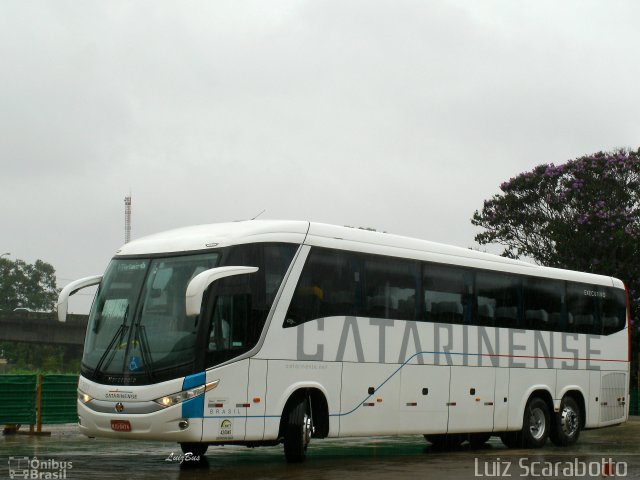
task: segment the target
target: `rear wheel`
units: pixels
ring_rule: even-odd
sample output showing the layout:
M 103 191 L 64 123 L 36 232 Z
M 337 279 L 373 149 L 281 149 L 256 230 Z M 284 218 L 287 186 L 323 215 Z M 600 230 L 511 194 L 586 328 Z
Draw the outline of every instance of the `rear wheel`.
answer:
M 504 432 L 500 434 L 501 440 L 506 447 L 511 448 L 517 448 L 521 447 L 521 432 Z
M 524 414 L 523 423 L 523 428 L 521 432 L 522 442 L 523 447 L 532 448 L 539 448 L 543 446 L 549 434 L 551 423 L 549 409 L 545 401 L 538 397 L 531 397 L 527 403 Z
M 284 451 L 287 462 L 291 463 L 295 463 L 304 461 L 313 430 L 312 418 L 307 397 L 300 400 L 289 412 L 284 435 Z
M 551 441 L 557 446 L 569 446 L 574 444 L 579 438 L 581 426 L 581 412 L 578 404 L 571 396 L 565 396 L 562 400 L 559 412 L 553 415 L 553 427 L 550 434 Z

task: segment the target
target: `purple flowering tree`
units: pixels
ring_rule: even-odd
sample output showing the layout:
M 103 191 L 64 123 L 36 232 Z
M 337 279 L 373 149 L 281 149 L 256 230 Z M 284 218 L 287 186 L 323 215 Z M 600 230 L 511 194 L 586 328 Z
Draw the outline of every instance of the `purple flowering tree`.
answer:
M 634 342 L 637 360 L 638 317 L 640 302 L 640 148 L 636 151 L 619 150 L 584 156 L 560 165 L 542 164 L 499 185 L 501 192 L 486 200 L 481 211 L 475 211 L 471 222 L 484 229 L 474 237 L 479 244 L 500 244 L 504 246 L 503 255 L 512 258 L 529 257 L 539 264 L 613 276 L 622 279 L 628 287 L 631 301 Z

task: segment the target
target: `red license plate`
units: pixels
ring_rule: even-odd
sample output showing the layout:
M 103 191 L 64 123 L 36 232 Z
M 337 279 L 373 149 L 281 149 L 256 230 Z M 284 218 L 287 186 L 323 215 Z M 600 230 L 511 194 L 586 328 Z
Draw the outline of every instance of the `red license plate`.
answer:
M 112 430 L 122 432 L 127 432 L 131 431 L 131 425 L 129 421 L 127 420 L 111 420 L 111 426 Z

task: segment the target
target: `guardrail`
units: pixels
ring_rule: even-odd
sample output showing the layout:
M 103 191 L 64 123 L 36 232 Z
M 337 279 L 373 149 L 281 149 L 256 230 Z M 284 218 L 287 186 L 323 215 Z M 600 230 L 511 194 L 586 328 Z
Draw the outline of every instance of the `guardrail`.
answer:
M 75 423 L 77 419 L 76 407 L 78 375 L 57 375 L 51 374 L 11 375 L 0 375 L 0 424 L 6 424 L 5 431 L 17 430 L 20 425 L 30 425 L 30 433 L 42 433 L 42 424 L 50 424 Z

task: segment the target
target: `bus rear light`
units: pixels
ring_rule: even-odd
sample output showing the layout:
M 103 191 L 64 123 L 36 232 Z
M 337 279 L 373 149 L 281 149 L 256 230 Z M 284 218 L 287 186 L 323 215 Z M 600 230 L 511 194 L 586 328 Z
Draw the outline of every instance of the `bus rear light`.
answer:
M 628 341 L 628 362 L 631 363 L 632 359 L 632 354 L 631 325 L 631 315 L 630 302 L 629 291 L 625 283 L 624 285 L 626 296 L 627 319 Z

